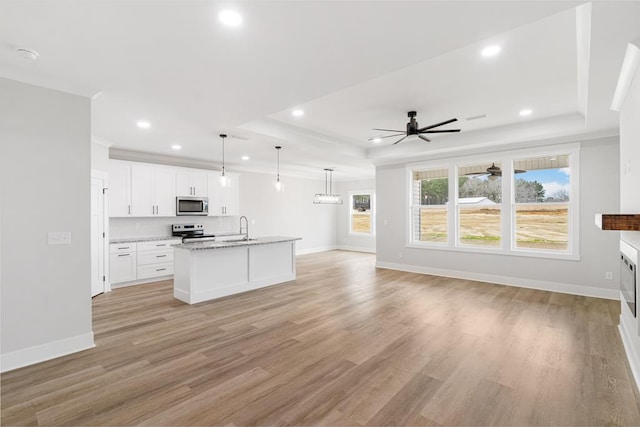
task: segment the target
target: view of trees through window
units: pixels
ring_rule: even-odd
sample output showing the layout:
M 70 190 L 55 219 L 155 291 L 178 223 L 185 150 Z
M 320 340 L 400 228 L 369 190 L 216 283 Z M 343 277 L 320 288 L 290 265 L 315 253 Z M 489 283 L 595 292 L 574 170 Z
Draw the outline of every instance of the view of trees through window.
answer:
M 418 198 L 414 202 L 414 239 L 422 242 L 445 243 L 448 241 L 447 205 L 448 201 L 448 169 L 439 169 L 437 170 L 423 171 L 417 172 L 414 176 L 414 182 L 418 183 L 415 189 L 414 198 Z
M 458 166 L 458 197 L 456 201 L 457 214 L 458 244 L 467 246 L 502 247 L 502 214 L 512 215 L 514 227 L 512 238 L 517 249 L 533 249 L 565 251 L 569 248 L 570 180 L 569 155 L 550 156 L 526 158 L 513 161 L 513 174 L 510 178 L 513 187 L 512 212 L 502 212 L 503 200 L 503 177 L 500 162 Z M 413 240 L 423 242 L 448 243 L 449 169 L 437 169 L 412 171 L 414 185 L 413 190 Z
M 471 171 L 459 177 L 458 207 L 459 221 L 458 225 L 459 235 L 459 244 L 464 245 L 478 246 L 501 247 L 501 223 L 502 181 L 501 174 L 487 174 L 488 167 L 500 168 L 500 163 L 469 165 L 464 170 Z
M 555 250 L 567 250 L 569 241 L 569 203 L 570 199 L 569 188 L 570 178 L 569 159 L 567 155 L 522 159 L 514 162 L 515 169 L 523 172 L 516 174 L 515 209 L 515 225 L 516 229 L 515 242 L 516 248 Z
M 372 230 L 371 205 L 371 194 L 353 194 L 351 197 L 351 233 L 362 233 L 371 234 Z

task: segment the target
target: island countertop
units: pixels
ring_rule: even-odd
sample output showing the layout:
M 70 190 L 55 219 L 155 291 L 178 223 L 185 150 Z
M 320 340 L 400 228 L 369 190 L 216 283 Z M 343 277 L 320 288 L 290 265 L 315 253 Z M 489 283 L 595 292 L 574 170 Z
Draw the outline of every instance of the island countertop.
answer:
M 266 237 L 252 238 L 248 240 L 232 241 L 210 241 L 202 242 L 184 243 L 172 245 L 175 249 L 200 250 L 207 250 L 246 246 L 253 246 L 278 243 L 295 241 L 303 238 L 297 237 L 275 236 L 268 236 Z

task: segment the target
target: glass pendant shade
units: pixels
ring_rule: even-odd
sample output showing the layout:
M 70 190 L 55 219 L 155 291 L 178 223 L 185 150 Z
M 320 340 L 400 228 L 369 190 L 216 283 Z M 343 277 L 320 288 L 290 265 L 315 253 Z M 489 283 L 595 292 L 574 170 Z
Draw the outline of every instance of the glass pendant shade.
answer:
M 333 169 L 325 169 L 325 193 L 317 193 L 314 197 L 313 204 L 343 204 L 342 196 L 338 194 L 332 194 L 332 175 Z
M 280 151 L 282 147 L 280 146 L 274 146 L 277 151 L 277 177 L 275 181 L 274 182 L 274 187 L 277 192 L 283 192 L 284 190 L 284 186 L 280 179 L 279 168 L 279 157 Z
M 220 134 L 219 136 L 221 137 L 222 141 L 222 164 L 220 180 L 220 185 L 221 187 L 225 187 L 229 186 L 230 182 L 228 177 L 226 176 L 225 171 L 225 138 L 228 136 L 225 134 Z

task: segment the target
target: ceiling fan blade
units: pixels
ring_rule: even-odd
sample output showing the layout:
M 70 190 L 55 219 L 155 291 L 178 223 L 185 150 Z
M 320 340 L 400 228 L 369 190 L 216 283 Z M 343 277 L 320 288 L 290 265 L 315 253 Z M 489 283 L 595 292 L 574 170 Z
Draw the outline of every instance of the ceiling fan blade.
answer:
M 404 133 L 406 131 L 404 130 L 398 130 L 384 129 L 374 128 L 371 130 L 381 131 L 398 132 Z
M 485 172 L 480 172 L 482 173 L 468 173 L 463 176 L 472 177 L 479 177 L 487 175 L 491 175 L 490 174 Z
M 427 142 L 431 142 L 431 140 L 421 135 L 418 135 L 418 138 Z
M 435 124 L 428 126 L 419 129 L 419 132 L 423 132 L 423 131 L 431 129 L 437 127 L 457 121 L 457 118 L 455 118 Z
M 419 133 L 446 133 L 459 132 L 462 130 L 458 129 L 453 129 L 455 130 L 433 130 L 419 131 Z
M 399 133 L 385 136 L 381 137 L 377 137 L 381 139 L 392 137 L 395 137 L 403 135 L 407 135 L 406 134 L 404 131 L 403 133 Z
M 397 141 L 392 144 L 395 145 L 399 143 L 408 137 L 406 135 Z
M 514 172 L 515 174 L 524 173 L 528 171 L 524 170 L 515 169 Z

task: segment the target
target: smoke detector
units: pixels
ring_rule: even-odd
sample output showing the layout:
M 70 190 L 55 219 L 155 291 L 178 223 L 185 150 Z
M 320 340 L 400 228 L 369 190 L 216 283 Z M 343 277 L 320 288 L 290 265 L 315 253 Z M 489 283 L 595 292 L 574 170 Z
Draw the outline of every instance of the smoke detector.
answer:
M 17 54 L 24 59 L 29 60 L 35 60 L 38 58 L 39 54 L 35 51 L 23 48 L 20 48 L 16 49 Z

